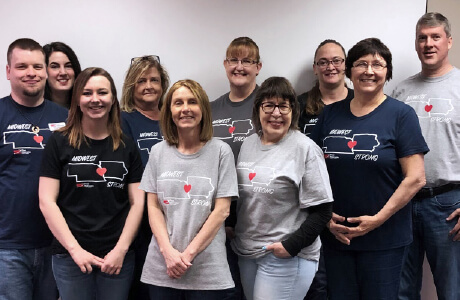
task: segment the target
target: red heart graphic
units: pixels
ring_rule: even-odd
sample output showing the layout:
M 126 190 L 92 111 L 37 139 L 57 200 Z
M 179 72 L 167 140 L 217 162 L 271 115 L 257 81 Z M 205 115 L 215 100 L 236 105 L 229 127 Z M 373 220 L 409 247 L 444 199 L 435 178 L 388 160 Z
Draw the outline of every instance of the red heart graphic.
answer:
M 32 138 L 36 141 L 34 142 L 41 143 L 43 140 L 43 136 L 35 136 Z
M 235 129 L 235 126 L 233 126 L 228 129 L 228 130 L 231 135 L 234 131 Z
M 430 112 L 432 110 L 433 106 L 434 105 L 426 105 L 425 107 L 425 111 L 428 112 Z
M 98 168 L 96 171 L 98 175 L 102 176 L 106 173 L 107 169 L 105 168 Z
M 324 158 L 326 159 L 329 158 L 329 154 L 324 154 Z
M 190 184 L 188 185 L 184 185 L 184 190 L 187 194 L 191 189 L 191 185 Z
M 78 183 L 77 182 L 76 187 L 82 187 L 85 186 L 81 183 Z
M 252 181 L 252 180 L 256 175 L 256 173 L 249 173 L 249 180 Z
M 351 149 L 358 144 L 357 143 L 356 141 L 349 141 L 347 144 L 350 149 Z
M 165 203 L 163 204 L 169 204 L 169 201 L 167 200 L 162 201 Z

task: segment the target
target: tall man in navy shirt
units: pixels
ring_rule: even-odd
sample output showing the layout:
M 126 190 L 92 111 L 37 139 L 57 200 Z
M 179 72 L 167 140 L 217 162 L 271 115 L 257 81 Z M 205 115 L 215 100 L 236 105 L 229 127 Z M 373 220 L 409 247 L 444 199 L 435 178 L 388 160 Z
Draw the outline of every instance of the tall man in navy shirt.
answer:
M 11 95 L 0 99 L 0 290 L 0 300 L 8 300 L 57 299 L 57 291 L 51 269 L 51 257 L 47 251 L 52 236 L 39 209 L 38 191 L 39 169 L 44 146 L 51 132 L 63 126 L 67 116 L 67 110 L 43 98 L 47 78 L 45 56 L 42 47 L 32 39 L 18 39 L 9 46 L 7 53 L 6 75 L 11 84 Z
M 422 66 L 421 72 L 401 82 L 393 92 L 393 97 L 398 99 L 413 107 L 417 113 L 422 132 L 431 151 L 425 156 L 426 186 L 413 198 L 413 226 L 414 240 L 407 250 L 402 272 L 399 299 L 419 299 L 422 281 L 422 267 L 425 253 L 430 266 L 439 299 L 452 300 L 460 299 L 460 180 L 460 71 L 449 63 L 448 53 L 453 44 L 449 21 L 440 13 L 426 13 L 417 22 L 415 47 Z

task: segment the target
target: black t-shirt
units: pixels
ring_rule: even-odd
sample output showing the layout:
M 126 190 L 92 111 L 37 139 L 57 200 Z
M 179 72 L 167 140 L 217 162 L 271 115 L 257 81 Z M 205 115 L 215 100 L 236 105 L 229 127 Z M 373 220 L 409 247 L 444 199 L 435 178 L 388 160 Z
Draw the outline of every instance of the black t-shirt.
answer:
M 132 140 L 124 135 L 122 144 L 114 152 L 111 136 L 101 140 L 88 139 L 89 145 L 83 142 L 79 150 L 69 146 L 68 138 L 60 132 L 55 132 L 50 138 L 45 148 L 40 176 L 60 179 L 60 188 L 57 203 L 72 233 L 82 248 L 97 256 L 104 257 L 116 244 L 122 232 L 130 206 L 128 195 L 128 184 L 141 181 L 143 170 L 141 158 L 137 148 Z M 53 254 L 66 253 L 65 249 L 55 238 L 52 245 Z
M 314 115 L 309 114 L 305 111 L 306 103 L 308 95 L 308 91 L 298 96 L 298 100 L 300 105 L 301 113 L 299 117 L 299 128 L 301 132 L 308 136 L 312 133 L 313 129 L 317 122 L 320 114 Z M 348 89 L 348 93 L 345 99 L 353 99 L 354 95 L 354 90 L 349 88 L 346 89 Z

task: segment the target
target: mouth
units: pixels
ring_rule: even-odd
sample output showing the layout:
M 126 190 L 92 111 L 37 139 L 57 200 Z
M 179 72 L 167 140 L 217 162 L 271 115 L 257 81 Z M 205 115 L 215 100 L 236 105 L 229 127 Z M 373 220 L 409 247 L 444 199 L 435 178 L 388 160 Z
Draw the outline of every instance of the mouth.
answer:
M 97 111 L 100 110 L 104 108 L 104 106 L 92 106 L 88 108 L 91 110 Z
M 62 85 L 67 85 L 69 81 L 69 79 L 67 78 L 65 79 L 59 79 L 56 81 Z
M 248 75 L 245 73 L 232 73 L 232 75 L 238 77 L 243 76 L 243 77 Z
M 279 121 L 275 120 L 277 121 L 270 121 L 268 122 L 271 126 L 275 128 L 279 128 L 279 127 L 283 126 L 284 122 L 283 121 Z
M 374 79 L 360 79 L 360 82 L 368 83 L 372 83 L 378 81 Z
M 191 120 L 195 118 L 192 116 L 183 116 L 178 119 L 183 120 Z

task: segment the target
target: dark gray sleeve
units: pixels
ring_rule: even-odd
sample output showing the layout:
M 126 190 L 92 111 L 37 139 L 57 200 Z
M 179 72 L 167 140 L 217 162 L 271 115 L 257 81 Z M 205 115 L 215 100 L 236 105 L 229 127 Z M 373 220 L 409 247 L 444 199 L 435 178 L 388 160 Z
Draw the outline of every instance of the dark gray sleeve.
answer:
M 301 224 L 300 228 L 293 233 L 288 239 L 281 242 L 283 246 L 289 254 L 293 257 L 297 255 L 302 249 L 308 246 L 313 243 L 318 236 L 332 217 L 332 202 L 328 202 L 316 206 L 308 207 L 309 215 L 305 221 Z

